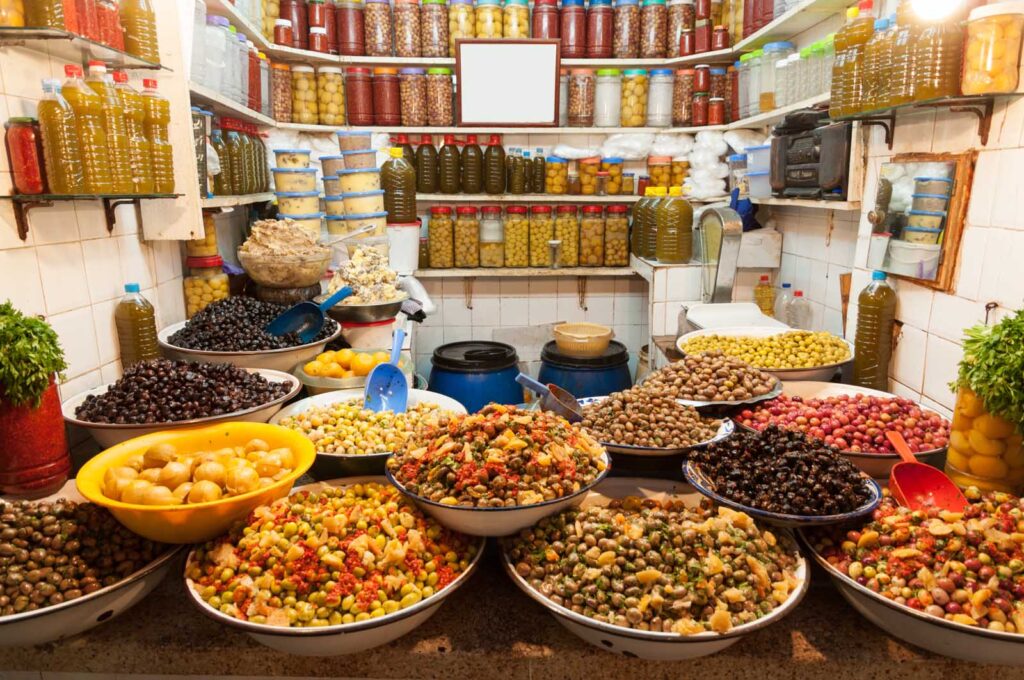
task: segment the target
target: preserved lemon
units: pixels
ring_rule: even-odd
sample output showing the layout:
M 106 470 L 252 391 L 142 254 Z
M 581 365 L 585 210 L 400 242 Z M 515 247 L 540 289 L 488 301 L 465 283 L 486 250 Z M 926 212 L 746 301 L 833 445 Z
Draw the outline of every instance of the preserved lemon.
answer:
M 173 193 L 175 187 L 173 161 L 173 150 L 169 141 L 168 128 L 170 121 L 170 103 L 158 93 L 156 80 L 146 79 L 144 85 L 145 132 L 151 147 L 155 193 Z
M 114 76 L 116 88 L 124 113 L 125 126 L 128 139 L 128 154 L 132 192 L 136 194 L 154 194 L 153 162 L 150 144 L 145 134 L 145 110 L 143 96 L 128 84 L 127 74 L 122 71 L 115 71 Z
M 80 144 L 77 125 L 74 112 L 70 104 L 62 97 L 60 81 L 48 79 L 43 81 L 44 96 L 38 105 L 37 113 L 40 125 L 44 159 L 50 190 L 54 194 L 62 195 L 81 194 L 85 192 L 84 176 L 82 170 Z
M 160 63 L 155 13 L 150 4 L 149 0 L 120 0 L 120 16 L 125 38 L 125 51 L 153 63 Z
M 102 112 L 103 124 L 106 135 L 114 193 L 129 194 L 134 191 L 131 173 L 128 137 L 123 106 L 113 83 L 109 78 L 105 64 L 98 61 L 89 61 L 89 75 L 86 83 L 102 100 Z
M 65 72 L 68 78 L 63 88 L 63 93 L 74 112 L 78 129 L 85 180 L 85 192 L 92 194 L 113 194 L 113 186 L 106 132 L 103 123 L 103 100 L 82 79 L 82 68 L 75 65 L 65 65 Z

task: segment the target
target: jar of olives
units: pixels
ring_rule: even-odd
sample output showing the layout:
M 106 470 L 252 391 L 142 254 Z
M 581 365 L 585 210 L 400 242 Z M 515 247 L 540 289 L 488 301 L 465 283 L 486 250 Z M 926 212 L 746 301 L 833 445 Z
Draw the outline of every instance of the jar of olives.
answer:
M 582 209 L 582 218 L 580 222 L 580 243 L 579 266 L 602 266 L 604 262 L 604 250 L 605 224 L 602 205 L 585 205 Z
M 646 124 L 648 77 L 645 69 L 628 69 L 624 71 L 620 111 L 621 127 L 641 127 Z
M 456 57 L 455 47 L 457 39 L 472 39 L 476 37 L 476 15 L 472 0 L 450 0 L 448 15 L 449 57 Z
M 530 25 L 529 0 L 506 0 L 503 18 L 503 38 L 523 39 L 530 38 Z
M 341 67 L 321 66 L 317 72 L 317 105 L 319 113 L 319 121 L 320 125 L 341 126 L 345 124 L 344 84 Z
M 530 263 L 530 233 L 526 206 L 513 206 L 507 207 L 504 225 L 504 267 L 527 267 Z
M 186 307 L 186 317 L 190 318 L 213 302 L 228 297 L 228 276 L 223 271 L 223 259 L 218 255 L 206 257 L 186 257 L 186 264 L 190 273 L 183 279 L 183 284 Z
M 287 64 L 281 63 L 273 63 L 271 73 L 271 94 L 272 116 L 276 122 L 291 123 L 293 106 L 292 81 L 291 67 Z
M 430 211 L 430 216 L 428 224 L 428 242 L 430 267 L 435 268 L 452 268 L 454 264 L 454 223 L 452 219 L 452 208 L 447 206 L 433 206 Z
M 629 205 L 612 205 L 608 207 L 605 222 L 604 247 L 604 266 L 629 266 Z
M 554 227 L 554 239 L 561 241 L 559 260 L 559 266 L 574 267 L 579 266 L 579 253 L 580 227 L 577 215 L 577 207 L 573 205 L 558 205 L 556 211 L 556 217 Z
M 295 65 L 291 67 L 292 77 L 292 122 L 303 124 L 318 124 L 319 116 L 317 102 L 317 87 L 315 70 L 312 66 L 304 65 Z
M 409 127 L 418 127 L 427 125 L 427 83 L 424 68 L 402 68 L 399 77 L 400 83 L 401 125 Z
M 423 0 L 420 19 L 421 43 L 421 49 L 423 57 L 447 57 L 449 48 L 448 11 L 445 0 Z
M 608 178 L 606 184 L 606 195 L 618 195 L 622 192 L 623 170 L 623 159 L 617 157 L 601 158 L 601 171 L 608 173 Z
M 548 156 L 546 160 L 545 193 L 550 194 L 565 194 L 567 190 L 568 180 L 568 160 L 555 156 Z
M 480 250 L 479 261 L 481 267 L 496 268 L 504 266 L 504 236 L 501 215 L 501 208 L 497 206 L 485 206 L 481 209 L 480 232 Z
M 503 24 L 502 9 L 500 0 L 479 0 L 476 7 L 475 38 L 484 39 L 501 39 L 503 32 Z
M 671 157 L 665 156 L 649 156 L 647 160 L 647 168 L 650 179 L 648 185 L 654 187 L 663 187 L 667 188 L 672 185 L 671 178 Z
M 454 264 L 456 268 L 475 268 L 480 266 L 480 225 L 477 208 L 473 206 L 459 206 L 457 210 L 457 217 L 454 227 Z
M 600 170 L 600 157 L 582 158 L 579 163 L 580 195 L 596 195 L 597 191 L 597 175 Z
M 550 267 L 552 263 L 550 247 L 548 242 L 554 238 L 554 224 L 551 206 L 545 205 L 535 205 L 531 207 L 529 236 L 530 246 L 530 267 Z
M 392 56 L 392 36 L 393 32 L 391 7 L 388 0 L 365 0 L 364 21 L 365 49 L 368 56 Z

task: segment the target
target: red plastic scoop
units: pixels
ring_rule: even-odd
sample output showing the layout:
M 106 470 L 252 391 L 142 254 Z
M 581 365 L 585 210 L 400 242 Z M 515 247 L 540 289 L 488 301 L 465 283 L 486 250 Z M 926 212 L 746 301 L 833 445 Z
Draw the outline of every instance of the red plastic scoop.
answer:
M 903 461 L 894 465 L 890 472 L 889 489 L 894 498 L 902 505 L 913 510 L 927 510 L 935 507 L 954 512 L 963 512 L 968 505 L 968 501 L 960 490 L 942 471 L 923 463 L 918 462 L 901 434 L 895 431 L 887 431 L 886 435 Z

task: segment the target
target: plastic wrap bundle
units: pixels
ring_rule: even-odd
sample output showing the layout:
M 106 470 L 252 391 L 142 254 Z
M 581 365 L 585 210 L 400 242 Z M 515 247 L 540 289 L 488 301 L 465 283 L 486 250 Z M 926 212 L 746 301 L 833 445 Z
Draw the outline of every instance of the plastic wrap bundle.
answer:
M 626 160 L 644 160 L 649 154 L 654 141 L 654 135 L 642 133 L 638 134 L 617 134 L 607 137 L 600 150 L 600 156 L 607 158 L 617 157 Z
M 766 141 L 765 136 L 761 133 L 755 131 L 742 129 L 725 132 L 723 136 L 724 140 L 732 150 L 732 152 L 740 154 L 745 153 L 746 148 L 770 143 L 771 137 L 769 136 Z
M 693 198 L 702 199 L 720 197 L 726 195 L 726 183 L 724 178 L 728 176 L 728 165 L 722 161 L 722 156 L 729 150 L 721 132 L 713 131 L 702 131 L 697 133 L 693 148 L 689 155 L 690 171 L 684 183 L 684 194 Z
M 693 150 L 695 143 L 693 136 L 686 134 L 658 134 L 655 137 L 649 153 L 654 156 L 662 156 L 675 157 L 686 156 Z
M 562 158 L 573 160 L 595 157 L 601 155 L 601 149 L 592 147 L 577 147 L 565 144 L 559 144 L 553 150 L 552 155 Z

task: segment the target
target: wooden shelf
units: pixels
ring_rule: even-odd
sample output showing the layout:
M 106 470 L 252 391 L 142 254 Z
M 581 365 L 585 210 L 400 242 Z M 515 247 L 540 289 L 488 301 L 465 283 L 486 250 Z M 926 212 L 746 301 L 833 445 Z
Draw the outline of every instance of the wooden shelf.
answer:
M 752 203 L 759 205 L 808 208 L 826 210 L 849 211 L 861 211 L 861 203 L 858 201 L 841 201 L 818 200 L 799 199 L 773 198 L 764 199 L 750 199 Z
M 454 134 L 458 135 L 475 134 L 482 137 L 491 134 L 552 135 L 605 135 L 625 133 L 642 133 L 655 134 L 671 131 L 667 128 L 652 128 L 642 127 L 628 128 L 618 127 L 612 128 L 550 127 L 463 127 L 459 126 L 443 127 L 366 126 L 332 126 L 289 123 L 274 123 L 275 128 L 322 134 L 333 133 L 340 130 L 362 130 L 371 132 L 405 134 L 431 134 L 435 135 Z M 704 130 L 725 129 L 725 126 L 715 127 L 694 128 L 693 130 Z
M 500 195 L 480 194 L 430 194 L 418 193 L 416 197 L 419 202 L 447 203 L 452 202 L 462 202 L 486 204 L 491 203 L 565 203 L 596 204 L 614 204 L 633 203 L 640 200 L 641 196 L 633 195 L 603 196 L 585 195 L 520 194 L 504 194 Z
M 63 30 L 47 28 L 24 28 L 0 27 L 0 47 L 21 47 L 52 56 L 62 61 L 84 65 L 91 60 L 103 61 L 109 69 L 117 69 L 170 70 L 157 63 L 153 63 L 122 51 Z
M 230 196 L 219 196 L 202 199 L 201 203 L 202 209 L 214 209 L 240 206 L 268 202 L 274 200 L 275 195 L 271 192 L 246 195 Z
M 238 103 L 228 98 L 219 92 L 210 89 L 196 83 L 190 83 L 189 88 L 193 104 L 201 105 L 213 110 L 217 115 L 234 117 L 249 123 L 271 127 L 277 127 L 278 123 L 273 119 Z
M 571 276 L 588 277 L 619 277 L 637 275 L 631 267 L 565 267 L 563 268 L 471 268 L 449 269 L 428 269 L 416 270 L 413 275 L 419 278 L 488 278 L 511 277 L 567 277 Z

